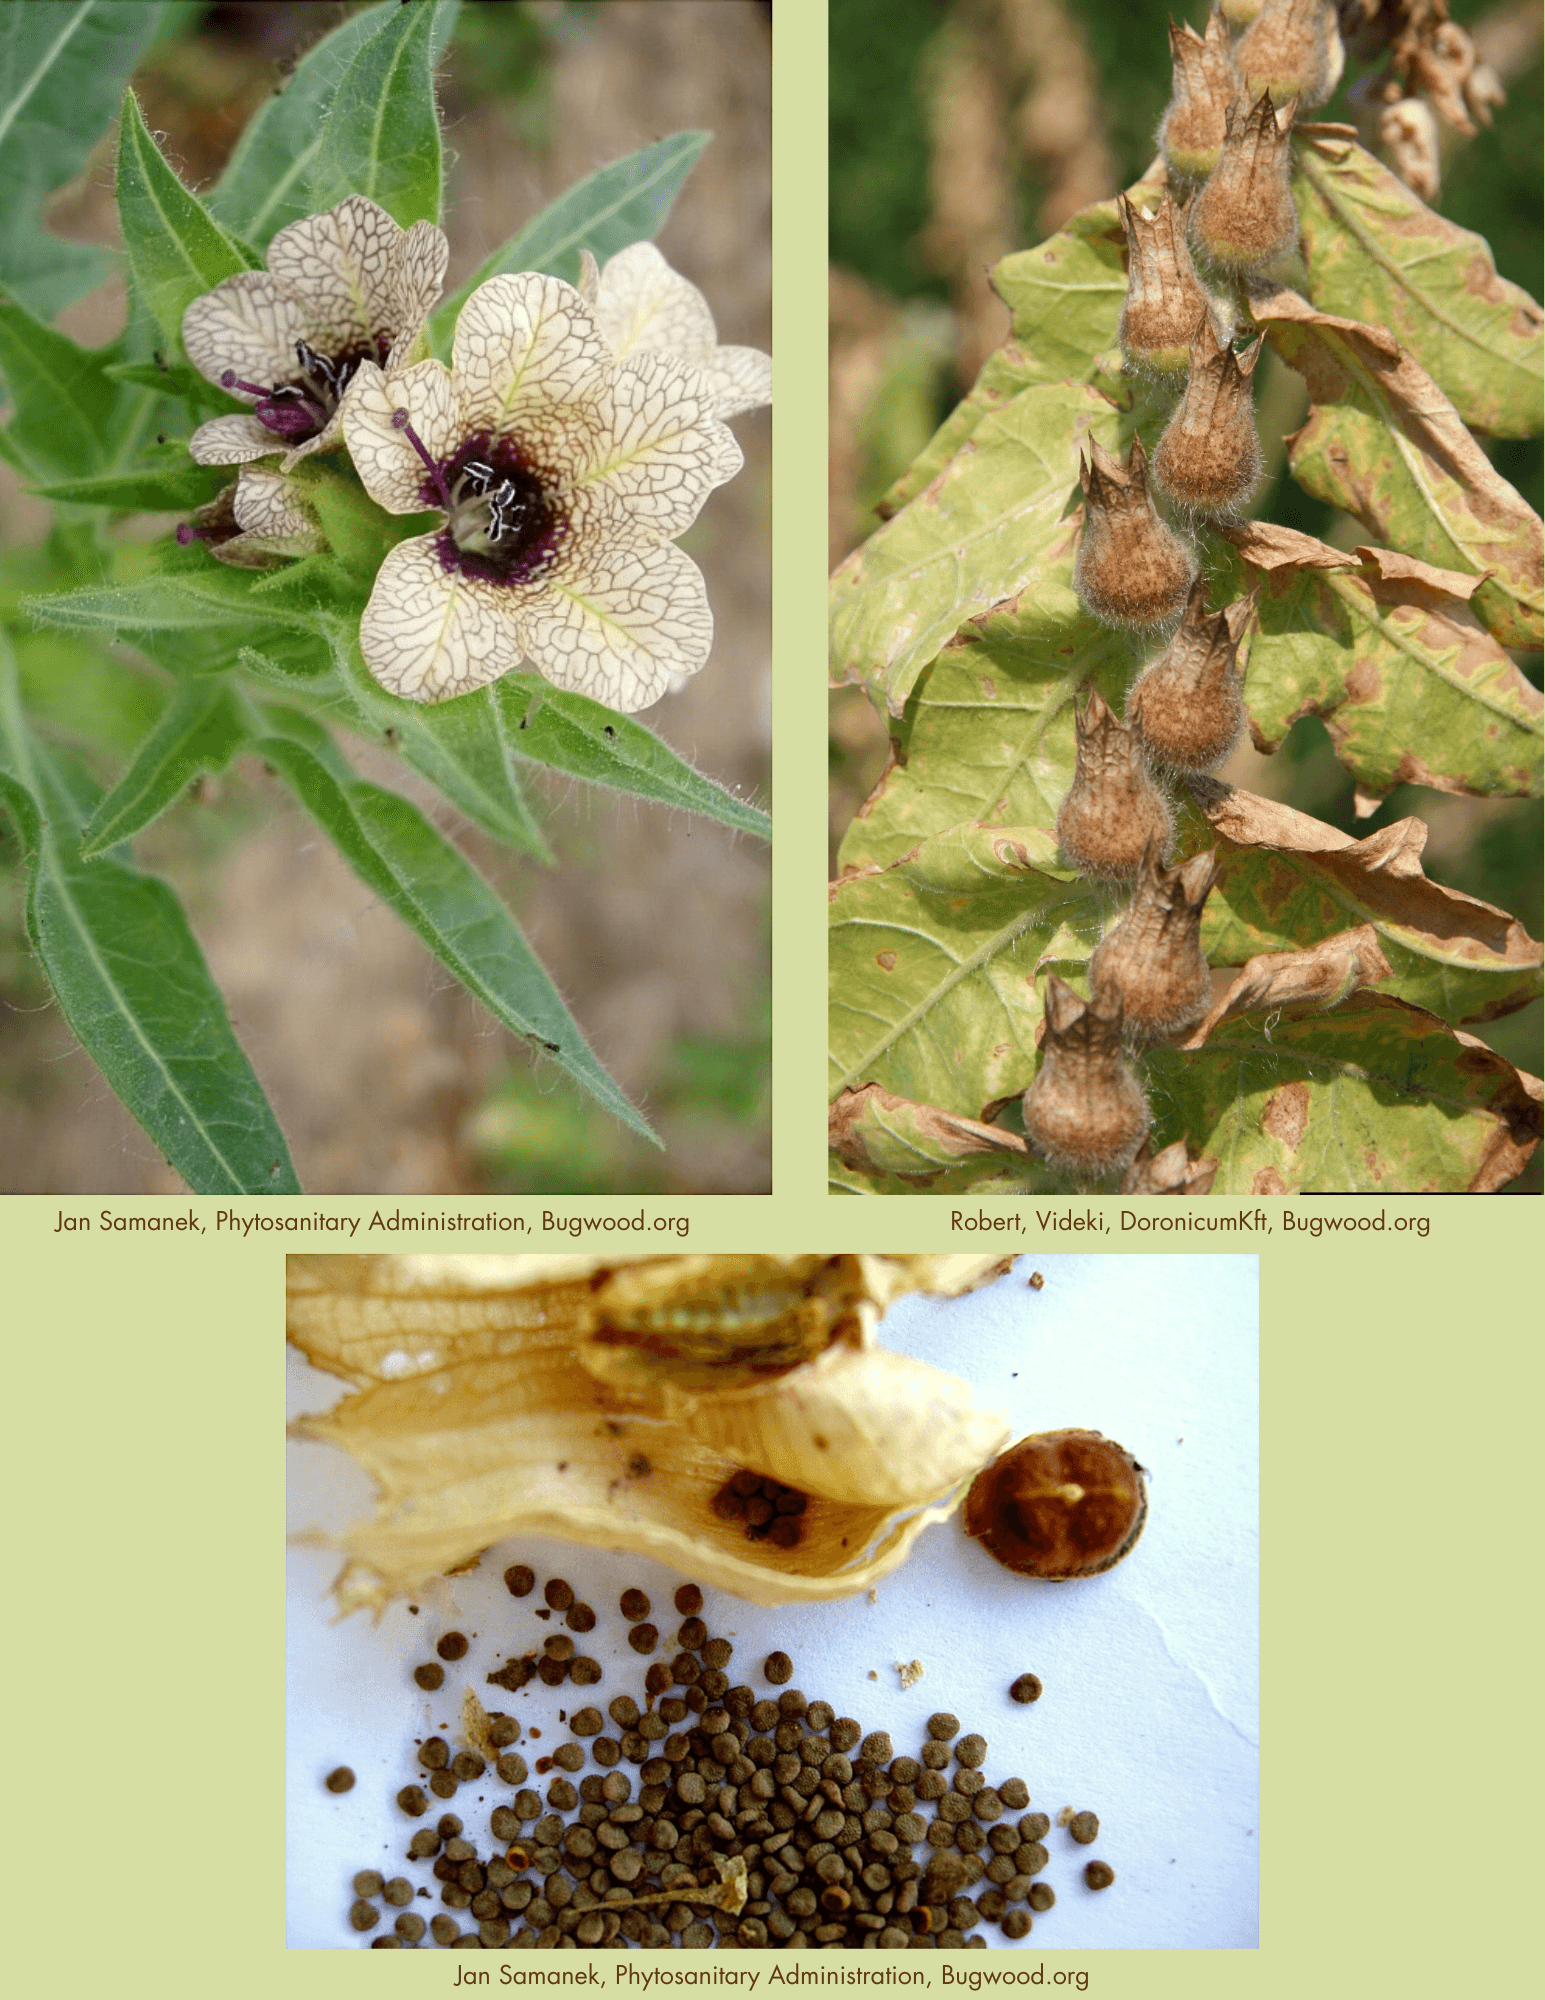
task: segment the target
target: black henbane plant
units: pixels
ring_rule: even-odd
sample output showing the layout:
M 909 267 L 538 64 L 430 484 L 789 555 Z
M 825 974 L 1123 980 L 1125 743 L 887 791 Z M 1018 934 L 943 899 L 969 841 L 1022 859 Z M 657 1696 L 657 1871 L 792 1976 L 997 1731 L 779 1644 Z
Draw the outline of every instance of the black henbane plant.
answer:
M 1542 314 L 1532 298 L 1498 277 L 1486 243 L 1442 220 L 1340 126 L 1304 122 L 1342 73 L 1336 11 L 1322 0 L 1271 0 L 1214 11 L 1205 31 L 1172 29 L 1175 83 L 1158 160 L 1138 184 L 994 271 L 1013 327 L 971 392 L 880 505 L 886 522 L 832 579 L 833 674 L 889 709 L 896 754 L 844 841 L 830 906 L 832 1184 L 850 1191 L 1004 1192 L 1077 1187 L 1226 1195 L 1340 1190 L 1493 1191 L 1514 1178 L 1539 1142 L 1540 1087 L 1464 1029 L 1523 1007 L 1541 992 L 1541 948 L 1509 914 L 1428 879 L 1420 860 L 1428 828 L 1412 817 L 1360 839 L 1216 777 L 1246 722 L 1258 750 L 1274 750 L 1302 714 L 1322 715 L 1366 812 L 1403 781 L 1477 799 L 1539 796 L 1542 701 L 1508 653 L 1541 648 L 1542 523 L 1475 441 L 1541 430 Z M 1247 514 L 1260 467 L 1251 379 L 1265 346 L 1305 381 L 1310 413 L 1286 451 L 1299 485 L 1353 518 L 1368 540 L 1349 550 Z
M 48 546 L 11 559 L 0 641 L 0 796 L 25 852 L 28 936 L 70 1025 L 123 1101 L 194 1191 L 295 1191 L 287 1147 L 172 888 L 135 867 L 130 844 L 200 778 L 251 755 L 279 777 L 358 876 L 492 1014 L 634 1131 L 654 1135 L 590 1046 L 501 898 L 439 826 L 408 799 L 356 774 L 348 736 L 387 746 L 483 835 L 534 859 L 548 852 L 522 773 L 544 767 L 767 836 L 767 817 L 693 769 L 631 716 L 708 663 L 714 629 L 701 574 L 677 541 L 742 457 L 725 419 L 769 398 L 767 357 L 718 344 L 708 303 L 649 243 L 709 135 L 683 132 L 597 171 L 524 227 L 448 299 L 436 70 L 459 0 L 382 5 L 354 14 L 309 52 L 252 120 L 207 199 L 181 184 L 124 91 L 115 178 L 131 300 L 126 331 L 108 348 L 84 350 L 49 322 L 105 262 L 43 231 L 41 205 L 104 128 L 162 8 L 88 0 L 79 10 L 11 6 L 0 20 L 8 229 L 0 251 L 0 369 L 10 407 L 0 452 L 58 515 Z M 180 513 L 151 543 L 116 533 L 125 514 Z M 149 672 L 112 650 L 124 639 Z

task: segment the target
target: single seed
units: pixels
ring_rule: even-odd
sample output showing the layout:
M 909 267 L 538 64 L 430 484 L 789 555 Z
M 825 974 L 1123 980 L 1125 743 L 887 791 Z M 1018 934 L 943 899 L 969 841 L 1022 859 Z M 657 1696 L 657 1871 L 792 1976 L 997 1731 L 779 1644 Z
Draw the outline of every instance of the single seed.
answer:
M 355 1875 L 352 1884 L 356 1898 L 371 1898 L 381 1893 L 383 1888 L 383 1878 L 379 1872 L 374 1870 L 364 1870 Z
M 351 1790 L 356 1782 L 353 1770 L 346 1766 L 339 1766 L 329 1773 L 324 1781 L 327 1791 L 336 1794 L 343 1794 Z
M 678 1587 L 674 1595 L 675 1609 L 683 1616 L 694 1616 L 702 1610 L 704 1601 L 701 1589 L 691 1582 Z
M 1001 1782 L 997 1788 L 999 1796 L 1004 1806 L 1016 1812 L 1029 1803 L 1030 1794 L 1024 1779 L 1017 1777 L 1012 1777 Z
M 573 1772 L 582 1768 L 585 1760 L 585 1751 L 579 1743 L 566 1743 L 553 1752 L 553 1764 L 562 1770 Z M 597 1714 L 597 1725 L 600 1719 Z
M 487 1739 L 491 1747 L 501 1749 L 519 1740 L 520 1727 L 511 1716 L 494 1711 L 488 1717 Z
M 730 1641 L 716 1637 L 708 1639 L 701 1647 L 701 1656 L 706 1667 L 713 1670 L 720 1671 L 727 1667 L 733 1655 L 733 1647 Z
M 602 1679 L 602 1670 L 599 1662 L 588 1656 L 578 1654 L 569 1665 L 570 1680 L 577 1685 L 593 1685 Z
M 443 1914 L 438 1914 L 431 1919 L 429 1928 L 436 1941 L 443 1946 L 448 1946 L 460 1935 L 455 1920 Z
M 469 1649 L 469 1644 L 464 1634 L 455 1631 L 444 1634 L 437 1643 L 436 1650 L 441 1659 L 447 1661 L 454 1661 L 465 1657 Z
M 463 1834 L 463 1821 L 456 1814 L 444 1814 L 437 1823 L 437 1831 L 442 1838 L 448 1841 Z
M 417 1763 L 426 1770 L 443 1770 L 449 1762 L 450 1756 L 449 1747 L 443 1738 L 431 1737 L 421 1745 L 417 1755 Z
M 400 1790 L 396 1797 L 396 1803 L 405 1814 L 412 1817 L 422 1816 L 428 1809 L 428 1801 L 426 1795 L 419 1787 L 410 1785 Z
M 1042 1883 L 1036 1883 L 1031 1888 L 1028 1895 L 1029 1907 L 1038 1912 L 1043 1912 L 1054 1906 L 1056 1900 L 1055 1893 L 1049 1885 Z
M 1043 1691 L 1043 1683 L 1034 1673 L 1023 1673 L 1010 1686 L 1009 1692 L 1012 1699 L 1020 1704 L 1029 1704 L 1039 1699 Z
M 413 1900 L 413 1885 L 407 1878 L 398 1876 L 385 1883 L 382 1892 L 384 1900 L 394 1907 L 403 1908 Z
M 1108 1863 L 1096 1860 L 1087 1864 L 1084 1871 L 1085 1880 L 1090 1889 L 1099 1890 L 1109 1887 L 1115 1880 L 1114 1871 Z
M 524 1565 L 514 1565 L 504 1571 L 504 1582 L 511 1595 L 520 1598 L 529 1595 L 535 1584 L 535 1575 L 531 1568 Z
M 1074 1814 L 1068 1824 L 1069 1833 L 1074 1841 L 1083 1845 L 1091 1844 L 1098 1836 L 1100 1824 L 1097 1816 L 1089 1811 L 1081 1811 Z
M 433 1830 L 425 1828 L 418 1831 L 412 1836 L 407 1853 L 409 1859 L 428 1859 L 437 1854 L 441 1844 L 439 1834 Z
M 600 1710 L 594 1707 L 587 1707 L 575 1713 L 571 1718 L 569 1726 L 574 1736 L 594 1736 L 599 1734 L 603 1726 L 603 1721 Z M 577 1764 L 572 1768 L 578 1768 Z
M 426 1926 L 423 1918 L 414 1912 L 405 1912 L 396 1918 L 394 1928 L 396 1934 L 411 1943 L 417 1943 L 424 1935 Z
M 577 1602 L 570 1607 L 565 1616 L 565 1623 L 572 1631 L 586 1633 L 594 1629 L 596 1624 L 596 1614 L 589 1605 Z
M 404 1948 L 400 1939 L 393 1935 L 384 1935 L 372 1940 L 371 1949 L 399 1949 Z
M 555 1633 L 543 1640 L 543 1650 L 546 1657 L 551 1660 L 567 1662 L 573 1658 L 576 1650 L 574 1640 L 565 1633 Z
M 352 1926 L 357 1931 L 368 1931 L 380 1922 L 380 1914 L 370 1902 L 358 1900 L 353 1903 L 348 1916 Z
M 443 1667 L 434 1661 L 420 1664 L 414 1671 L 413 1677 L 418 1686 L 426 1691 L 435 1691 L 443 1685 L 445 1677 Z
M 628 1633 L 628 1643 L 635 1652 L 642 1655 L 654 1653 L 659 1641 L 659 1632 L 653 1624 L 641 1623 L 633 1626 Z
M 640 1711 L 637 1704 L 629 1695 L 619 1695 L 609 1703 L 607 1712 L 611 1719 L 620 1728 L 627 1729 L 635 1727 L 639 1719 Z
M 1003 1917 L 1001 1927 L 1004 1935 L 1013 1940 L 1018 1940 L 1029 1934 L 1032 1928 L 1032 1919 L 1024 1909 L 1012 1909 Z
M 1050 1830 L 1050 1817 L 1043 1813 L 1034 1813 L 1021 1818 L 1017 1824 L 1017 1830 L 1022 1839 L 1027 1842 L 1042 1842 Z
M 651 1602 L 646 1593 L 636 1588 L 630 1588 L 623 1591 L 619 1600 L 621 1613 L 630 1622 L 637 1622 L 648 1618 L 651 1608 Z
M 528 1767 L 523 1757 L 515 1753 L 507 1753 L 499 1757 L 496 1767 L 497 1773 L 502 1782 L 512 1785 L 523 1784 L 528 1774 Z
M 486 1768 L 485 1760 L 480 1756 L 468 1751 L 457 1753 L 450 1767 L 455 1777 L 462 1782 L 471 1782 L 482 1776 Z
M 961 1726 L 958 1718 L 948 1712 L 938 1712 L 928 1718 L 927 1726 L 929 1737 L 936 1742 L 949 1743 L 959 1734 Z
M 557 1611 L 565 1611 L 575 1602 L 575 1594 L 572 1587 L 564 1578 L 552 1578 L 544 1587 L 544 1600 L 548 1607 Z

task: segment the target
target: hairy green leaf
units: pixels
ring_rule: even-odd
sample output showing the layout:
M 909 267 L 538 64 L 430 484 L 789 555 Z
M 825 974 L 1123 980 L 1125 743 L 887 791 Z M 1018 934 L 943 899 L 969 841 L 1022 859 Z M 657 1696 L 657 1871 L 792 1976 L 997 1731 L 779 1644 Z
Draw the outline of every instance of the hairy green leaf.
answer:
M 0 9 L 0 280 L 27 309 L 45 322 L 107 276 L 112 267 L 111 255 L 98 247 L 56 238 L 41 225 L 46 198 L 82 169 L 99 134 L 110 125 L 129 75 L 158 26 L 164 11 L 162 0 L 29 0 Z
M 309 194 L 311 177 L 322 141 L 327 112 L 339 81 L 364 47 L 400 9 L 400 0 L 387 0 L 350 17 L 305 53 L 281 91 L 267 99 L 247 124 L 208 203 L 212 213 L 257 247 L 265 248 L 278 229 L 313 212 Z M 454 10 L 441 10 L 430 24 L 429 62 L 437 64 L 454 23 Z
M 448 354 L 457 316 L 473 291 L 490 278 L 504 272 L 539 271 L 571 281 L 578 278 L 581 249 L 588 249 L 601 264 L 631 243 L 652 238 L 662 226 L 684 182 L 712 135 L 701 130 L 676 133 L 594 172 L 567 190 L 498 250 L 437 310 L 431 321 L 431 340 L 437 351 Z
M 328 99 L 310 175 L 310 213 L 328 211 L 352 193 L 365 196 L 387 211 L 405 229 L 420 220 L 440 221 L 442 149 L 434 86 L 434 65 L 455 20 L 460 0 L 419 0 L 417 5 L 383 10 L 377 31 L 357 48 L 339 76 Z
M 274 736 L 259 743 L 260 754 L 280 772 L 359 877 L 417 933 L 432 952 L 500 1022 L 547 1055 L 615 1117 L 648 1139 L 656 1137 L 593 1053 L 520 930 L 491 887 L 408 801 L 359 779 L 346 780 L 313 749 L 292 738 Z
M 1487 243 L 1431 211 L 1398 178 L 1356 144 L 1341 137 L 1323 136 L 1298 140 L 1296 194 L 1310 299 L 1323 311 L 1385 329 L 1411 348 L 1468 425 L 1501 437 L 1533 436 L 1542 429 L 1541 361 L 1545 358 L 1545 320 L 1538 305 L 1519 286 L 1499 278 Z
M 114 858 L 83 861 L 74 830 L 95 804 L 95 789 L 76 765 L 43 751 L 26 729 L 10 653 L 0 638 L 0 796 L 14 819 L 26 857 L 28 935 L 74 1033 L 125 1105 L 192 1190 L 199 1193 L 289 1193 L 300 1191 L 279 1126 L 232 1030 L 222 1000 L 176 897 L 167 885 Z
M 1537 649 L 1545 640 L 1545 527 L 1527 503 L 1496 471 L 1431 378 L 1395 341 L 1378 329 L 1319 313 L 1291 291 L 1252 289 L 1251 312 L 1267 328 L 1273 345 L 1306 381 L 1312 398 L 1309 422 L 1289 441 L 1289 464 L 1306 490 L 1355 516 L 1380 542 L 1437 566 L 1486 576 L 1471 599 L 1476 614 L 1503 645 Z
M 0 296 L 0 368 L 13 409 L 11 420 L 0 434 L 0 452 L 30 479 L 71 478 L 91 473 L 103 467 L 121 391 L 104 373 L 105 362 L 117 349 L 83 350 L 67 337 L 42 323 L 15 301 Z
M 167 448 L 160 463 L 73 479 L 33 482 L 31 491 L 50 501 L 100 506 L 125 511 L 188 512 L 213 499 L 228 476 L 223 469 L 200 466 L 189 460 L 185 446 Z
M 137 287 L 168 346 L 179 344 L 183 317 L 189 305 L 235 273 L 255 267 L 261 260 L 217 221 L 172 170 L 151 137 L 132 91 L 125 91 L 118 149 L 117 199 L 124 244 Z
M 258 591 L 259 573 L 235 570 L 206 561 L 186 570 L 171 570 L 128 583 L 23 599 L 22 609 L 39 622 L 69 630 L 204 633 L 212 626 L 240 628 L 263 623 L 310 632 L 313 619 Z
M 507 674 L 487 691 L 498 715 L 500 732 L 513 755 L 584 780 L 668 806 L 689 810 L 763 839 L 771 839 L 771 818 L 696 770 L 643 725 L 579 694 L 553 688 L 534 674 Z
M 922 669 L 962 626 L 1004 602 L 1052 585 L 1071 569 L 1079 527 L 1071 517 L 1079 492 L 1079 452 L 1092 436 L 1109 449 L 1117 448 L 1119 417 L 1107 399 L 1087 385 L 1057 384 L 1028 389 L 982 421 L 964 447 L 929 487 L 850 556 L 833 575 L 831 596 L 832 680 L 861 684 L 899 714 Z
M 1541 788 L 1542 699 L 1466 604 L 1474 581 L 1382 550 L 1360 550 L 1350 558 L 1307 536 L 1258 522 L 1226 531 L 1263 582 L 1245 682 L 1246 706 L 1258 748 L 1273 750 L 1297 718 L 1311 711 L 1324 717 L 1339 759 L 1353 773 L 1365 798 L 1376 799 L 1404 781 L 1474 796 L 1536 796 Z
M 97 806 L 80 837 L 80 854 L 85 861 L 138 835 L 180 797 L 198 776 L 225 770 L 251 733 L 243 708 L 220 681 L 196 680 L 180 684 L 153 730 L 138 749 L 128 769 Z

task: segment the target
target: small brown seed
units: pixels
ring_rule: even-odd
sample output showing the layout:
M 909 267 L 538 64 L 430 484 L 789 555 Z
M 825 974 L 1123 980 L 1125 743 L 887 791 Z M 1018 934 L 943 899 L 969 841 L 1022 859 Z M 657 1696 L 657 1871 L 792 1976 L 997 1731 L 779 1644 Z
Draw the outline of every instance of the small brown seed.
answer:
M 781 1686 L 792 1680 L 793 1664 L 789 1656 L 781 1651 L 773 1651 L 764 1662 L 763 1671 L 764 1677 L 771 1685 Z
M 1075 1813 L 1068 1824 L 1069 1833 L 1074 1841 L 1084 1845 L 1091 1844 L 1098 1836 L 1100 1824 L 1097 1816 L 1088 1810 Z
M 349 1913 L 350 1923 L 355 1930 L 363 1932 L 373 1928 L 380 1922 L 380 1914 L 370 1902 L 358 1900 L 353 1903 Z
M 1041 1697 L 1043 1690 L 1043 1683 L 1034 1673 L 1026 1673 L 1019 1676 L 1011 1685 L 1009 1691 L 1011 1698 L 1018 1703 L 1025 1704 L 1033 1703 Z
M 425 1691 L 435 1691 L 443 1685 L 445 1676 L 443 1667 L 435 1662 L 426 1662 L 415 1668 L 413 1678 L 417 1685 Z
M 1054 1906 L 1056 1900 L 1055 1893 L 1049 1885 L 1036 1882 L 1029 1891 L 1028 1900 L 1032 1909 L 1038 1912 L 1043 1912 Z
M 505 1570 L 503 1579 L 510 1594 L 518 1598 L 528 1596 L 535 1586 L 535 1576 L 533 1570 L 524 1565 L 515 1565 Z
M 646 1593 L 636 1588 L 630 1588 L 623 1591 L 619 1601 L 622 1614 L 630 1623 L 647 1619 L 651 1609 L 651 1602 Z
M 1043 1813 L 1034 1813 L 1021 1818 L 1017 1824 L 1017 1831 L 1024 1842 L 1042 1842 L 1050 1830 L 1050 1817 Z
M 659 1632 L 653 1624 L 647 1622 L 634 1625 L 629 1631 L 628 1642 L 633 1651 L 642 1655 L 654 1653 L 659 1641 Z
M 942 1743 L 951 1742 L 960 1732 L 960 1722 L 953 1714 L 946 1712 L 939 1712 L 930 1716 L 926 1725 L 930 1739 Z
M 394 1929 L 398 1936 L 411 1943 L 417 1943 L 424 1935 L 426 1927 L 423 1917 L 414 1912 L 404 1912 L 395 1919 Z
M 353 1770 L 346 1766 L 339 1766 L 329 1773 L 324 1781 L 326 1789 L 331 1793 L 342 1794 L 351 1790 L 356 1782 Z
M 464 1634 L 454 1631 L 444 1634 L 437 1643 L 436 1650 L 442 1660 L 453 1661 L 464 1658 L 469 1649 L 469 1644 Z
M 456 1795 L 458 1788 L 458 1781 L 449 1770 L 434 1771 L 430 1779 L 429 1789 L 438 1798 L 448 1800 Z
M 1032 1928 L 1032 1920 L 1029 1914 L 1022 1909 L 1012 1909 L 1003 1917 L 1001 1927 L 1004 1935 L 1013 1940 L 1018 1940 L 1029 1934 Z
M 1085 1880 L 1090 1889 L 1099 1890 L 1109 1887 L 1115 1880 L 1114 1871 L 1108 1863 L 1096 1860 L 1087 1864 L 1084 1871 Z
M 586 1633 L 594 1629 L 596 1624 L 596 1615 L 593 1609 L 586 1604 L 575 1602 L 565 1614 L 565 1623 L 571 1631 Z
M 566 1662 L 573 1658 L 576 1650 L 574 1640 L 565 1633 L 555 1633 L 543 1640 L 543 1652 L 548 1659 Z
M 383 1878 L 379 1872 L 374 1870 L 363 1870 L 355 1875 L 352 1885 L 357 1898 L 370 1898 L 380 1894 L 383 1889 Z
M 599 1663 L 589 1656 L 577 1655 L 570 1664 L 569 1673 L 571 1681 L 577 1685 L 594 1685 L 602 1679 L 602 1670 Z
M 385 1883 L 382 1892 L 385 1902 L 397 1908 L 403 1908 L 413 1900 L 413 1885 L 407 1878 L 398 1876 Z

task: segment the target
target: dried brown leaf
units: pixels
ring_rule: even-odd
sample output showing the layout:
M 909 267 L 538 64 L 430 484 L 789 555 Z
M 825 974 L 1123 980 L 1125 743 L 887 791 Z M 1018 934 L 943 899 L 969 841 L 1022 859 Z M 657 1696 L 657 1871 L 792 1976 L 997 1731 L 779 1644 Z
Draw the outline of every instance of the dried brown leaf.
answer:
M 1185 1139 L 1179 1139 L 1151 1155 L 1147 1144 L 1124 1176 L 1120 1192 L 1127 1194 L 1205 1194 L 1210 1192 L 1220 1164 L 1216 1158 L 1191 1156 Z
M 829 1108 L 829 1146 L 850 1169 L 864 1173 L 930 1174 L 952 1163 L 986 1153 L 1002 1152 L 1028 1156 L 1028 1146 L 1020 1135 L 929 1105 L 916 1103 L 893 1094 L 874 1083 L 844 1090 Z
M 1197 1028 L 1180 1046 L 1189 1049 L 1199 1048 L 1221 1022 L 1263 1010 L 1321 1010 L 1342 1001 L 1359 988 L 1391 976 L 1391 969 L 1371 923 L 1326 939 L 1308 949 L 1258 955 L 1250 959 Z

